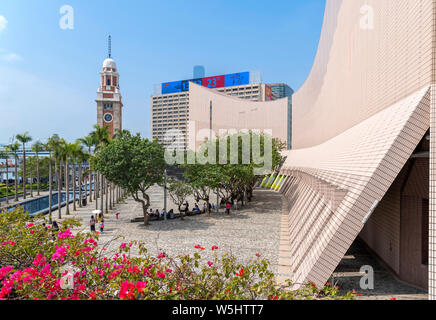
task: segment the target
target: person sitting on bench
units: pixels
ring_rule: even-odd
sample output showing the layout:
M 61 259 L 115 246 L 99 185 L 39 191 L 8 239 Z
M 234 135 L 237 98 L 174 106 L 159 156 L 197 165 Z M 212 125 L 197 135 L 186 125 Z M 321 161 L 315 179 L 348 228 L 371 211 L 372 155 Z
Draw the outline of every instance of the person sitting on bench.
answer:
M 196 203 L 194 208 L 193 211 L 194 213 L 199 214 L 200 214 L 200 209 L 197 203 Z
M 167 217 L 167 219 L 174 219 L 174 211 L 172 208 L 169 212 L 168 210 Z

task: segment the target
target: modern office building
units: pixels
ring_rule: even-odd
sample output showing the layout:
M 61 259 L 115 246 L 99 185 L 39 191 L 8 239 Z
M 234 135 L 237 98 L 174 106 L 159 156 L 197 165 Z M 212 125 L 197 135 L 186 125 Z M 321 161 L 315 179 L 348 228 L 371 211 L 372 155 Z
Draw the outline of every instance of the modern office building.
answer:
M 203 66 L 197 65 L 199 66 L 194 66 L 193 73 L 193 78 L 195 79 L 204 78 L 205 76 L 205 67 Z
M 191 83 L 203 88 L 212 95 L 216 93 L 239 100 L 253 101 L 258 102 L 266 102 L 278 99 L 273 94 L 271 88 L 267 85 L 262 83 L 260 72 L 245 72 L 233 74 L 225 75 L 189 80 L 170 82 L 156 85 L 154 94 L 151 98 L 151 133 L 152 139 L 157 138 L 164 146 L 175 145 L 181 149 L 187 149 L 189 137 L 188 138 L 189 121 L 195 120 L 191 117 L 193 110 L 206 108 L 209 110 L 210 101 L 202 101 L 193 105 L 192 101 L 193 95 L 202 90 L 191 90 Z M 215 117 L 229 112 L 225 111 L 226 106 L 215 103 L 214 108 Z M 168 136 L 168 132 L 175 129 L 180 130 L 184 137 L 180 140 Z M 200 101 L 198 98 L 194 101 Z M 283 138 L 288 139 L 285 135 Z
M 293 96 L 293 119 L 292 132 L 293 150 L 285 152 L 286 160 L 280 173 L 284 177 L 279 187 L 291 206 L 290 213 L 282 220 L 282 239 L 280 273 L 297 284 L 311 281 L 320 286 L 325 284 L 355 239 L 359 237 L 376 256 L 401 280 L 428 290 L 430 299 L 436 298 L 436 109 L 436 0 L 327 0 L 323 27 L 317 55 L 312 70 L 305 83 Z

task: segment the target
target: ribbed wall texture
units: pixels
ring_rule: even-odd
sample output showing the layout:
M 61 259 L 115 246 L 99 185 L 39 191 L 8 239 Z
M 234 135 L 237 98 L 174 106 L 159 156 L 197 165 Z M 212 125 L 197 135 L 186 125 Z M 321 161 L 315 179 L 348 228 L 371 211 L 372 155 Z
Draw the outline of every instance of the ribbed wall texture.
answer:
M 318 52 L 311 73 L 302 88 L 294 95 L 293 118 L 293 145 L 296 150 L 286 152 L 287 160 L 281 172 L 289 177 L 280 190 L 286 195 L 291 208 L 288 222 L 290 245 L 289 256 L 292 262 L 289 272 L 296 284 L 312 281 L 319 285 L 324 285 L 352 243 L 368 222 L 362 236 L 394 271 L 401 274 L 400 259 L 400 205 L 401 174 L 410 157 L 430 127 L 430 109 L 432 128 L 436 123 L 434 92 L 434 49 L 435 43 L 434 0 L 355 0 L 349 1 L 327 0 L 325 19 Z M 430 212 L 430 254 L 429 259 L 430 297 L 435 298 L 436 278 L 435 262 L 436 204 L 433 199 L 436 195 L 434 142 L 436 138 L 433 130 L 431 135 Z M 415 189 L 424 192 L 426 188 L 415 185 Z
M 297 149 L 315 146 L 337 135 L 422 88 L 431 84 L 432 68 L 432 0 L 365 0 L 342 1 L 327 1 L 326 15 L 319 50 L 311 73 L 302 88 L 293 95 L 293 147 Z M 374 29 L 361 29 L 361 19 L 366 16 L 359 11 L 366 3 L 374 10 Z

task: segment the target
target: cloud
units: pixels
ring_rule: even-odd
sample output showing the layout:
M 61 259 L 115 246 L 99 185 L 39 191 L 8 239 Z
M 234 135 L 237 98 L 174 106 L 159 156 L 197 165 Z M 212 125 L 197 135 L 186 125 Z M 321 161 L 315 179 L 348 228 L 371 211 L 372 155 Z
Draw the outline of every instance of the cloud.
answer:
M 20 55 L 13 53 L 8 53 L 6 54 L 2 55 L 1 54 L 0 59 L 7 62 L 17 62 L 22 60 L 22 57 Z
M 0 15 L 0 32 L 2 32 L 5 28 L 6 30 L 6 27 L 8 23 L 7 19 L 4 16 Z

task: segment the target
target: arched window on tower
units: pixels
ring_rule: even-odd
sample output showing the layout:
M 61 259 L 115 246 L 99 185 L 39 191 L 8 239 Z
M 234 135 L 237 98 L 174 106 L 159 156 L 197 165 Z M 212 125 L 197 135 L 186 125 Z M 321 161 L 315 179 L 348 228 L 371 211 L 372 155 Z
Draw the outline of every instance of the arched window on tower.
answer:
M 107 78 L 106 83 L 107 86 L 110 86 L 111 84 L 111 82 L 110 78 Z

